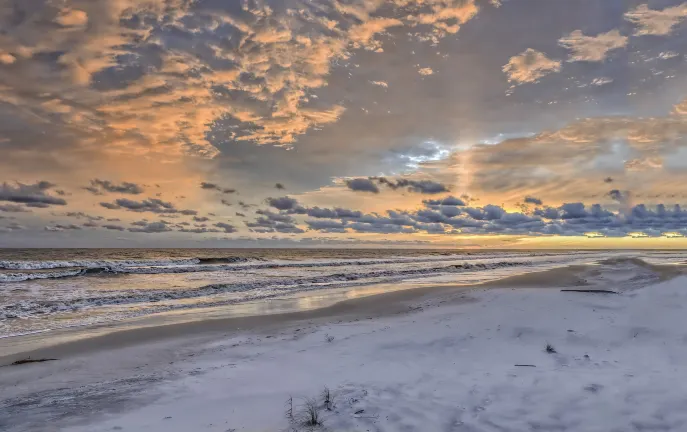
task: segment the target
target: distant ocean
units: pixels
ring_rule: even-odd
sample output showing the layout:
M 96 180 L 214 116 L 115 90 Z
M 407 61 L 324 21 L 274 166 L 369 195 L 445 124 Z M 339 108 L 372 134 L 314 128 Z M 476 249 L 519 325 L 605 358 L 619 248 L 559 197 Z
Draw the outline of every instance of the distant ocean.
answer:
M 661 264 L 687 261 L 687 253 L 674 252 L 546 251 L 474 251 L 371 249 L 111 249 L 0 249 L 0 338 L 67 327 L 109 322 L 165 312 L 223 306 L 284 297 L 299 293 L 383 283 L 411 284 L 434 284 L 445 283 L 466 284 L 482 282 L 516 274 L 576 264 L 585 264 L 616 256 L 637 256 L 648 262 Z

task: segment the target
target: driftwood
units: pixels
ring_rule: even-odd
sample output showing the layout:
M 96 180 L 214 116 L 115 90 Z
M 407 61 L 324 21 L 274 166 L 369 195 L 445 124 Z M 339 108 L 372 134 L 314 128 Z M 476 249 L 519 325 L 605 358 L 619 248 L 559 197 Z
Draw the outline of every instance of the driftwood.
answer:
M 21 359 L 14 362 L 9 365 L 20 365 L 30 363 L 38 363 L 50 361 L 54 361 L 58 360 L 54 358 L 49 358 L 35 359 L 28 358 L 24 359 Z
M 594 289 L 562 289 L 561 292 L 574 292 L 591 293 L 612 294 L 621 294 L 618 292 L 610 290 Z

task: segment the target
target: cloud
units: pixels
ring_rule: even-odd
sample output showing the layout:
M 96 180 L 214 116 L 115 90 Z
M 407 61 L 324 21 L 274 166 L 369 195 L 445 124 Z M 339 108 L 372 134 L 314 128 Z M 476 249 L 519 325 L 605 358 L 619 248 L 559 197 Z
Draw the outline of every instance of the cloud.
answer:
M 16 57 L 9 53 L 4 52 L 0 52 L 0 64 L 6 65 L 10 65 L 16 62 Z
M 3 227 L 0 227 L 0 233 L 9 233 L 11 232 L 25 230 L 26 228 L 25 226 L 21 225 L 16 222 L 13 222 L 8 225 Z
M 228 188 L 224 188 L 216 184 L 212 183 L 202 182 L 200 185 L 201 189 L 210 190 L 215 190 L 222 193 L 227 194 L 232 194 L 236 192 L 236 190 L 234 189 Z
M 288 197 L 276 198 L 269 198 L 268 203 L 273 207 L 283 211 L 283 213 L 275 213 L 268 210 L 259 210 L 255 213 L 259 215 L 253 222 L 246 222 L 246 226 L 257 232 L 270 232 L 293 233 L 301 233 L 305 232 L 295 224 L 295 220 L 290 215 L 290 213 L 301 212 L 305 212 L 304 208 L 300 206 L 296 200 Z
M 600 78 L 595 78 L 591 83 L 591 85 L 598 86 L 602 86 L 613 82 L 614 81 L 612 78 L 606 77 L 598 77 Z
M 528 204 L 541 205 L 543 204 L 542 200 L 535 197 L 530 196 L 526 196 L 528 197 L 525 197 L 524 202 Z
M 284 185 L 280 183 L 276 183 L 275 186 L 276 189 L 280 190 L 284 190 L 285 188 L 285 186 Z
M 344 181 L 349 190 L 364 192 L 379 193 L 380 191 L 378 187 L 371 179 L 363 178 L 357 178 L 353 179 L 348 179 Z
M 428 76 L 434 74 L 434 70 L 428 67 L 418 68 L 418 73 L 423 76 Z
M 63 214 L 60 215 L 63 216 L 70 217 L 78 219 L 87 219 L 91 221 L 97 221 L 105 219 L 101 216 L 94 216 L 87 214 L 83 212 L 67 212 Z M 60 216 L 59 214 L 55 214 L 53 215 Z
M 80 27 L 86 25 L 88 21 L 88 17 L 87 13 L 81 10 L 65 8 L 61 10 L 54 21 L 64 27 Z
M 305 222 L 311 230 L 318 230 L 324 232 L 337 232 L 342 233 L 346 232 L 345 227 L 347 222 L 343 221 L 321 220 L 309 220 Z
M 131 232 L 150 233 L 160 233 L 172 231 L 172 230 L 167 223 L 162 221 L 156 222 L 139 221 L 134 223 L 133 222 L 134 227 L 127 229 Z
M 648 4 L 643 4 L 630 11 L 626 12 L 624 16 L 626 20 L 637 26 L 634 34 L 637 36 L 649 35 L 664 36 L 670 34 L 675 26 L 682 22 L 687 16 L 687 2 L 683 4 L 659 10 L 649 9 Z
M 124 209 L 135 212 L 146 212 L 172 214 L 192 215 L 196 215 L 198 211 L 192 210 L 178 210 L 173 203 L 154 198 L 150 198 L 140 201 L 136 201 L 124 198 L 121 199 L 117 199 L 114 203 L 101 202 L 100 205 L 105 208 L 110 209 Z
M 52 205 L 66 205 L 67 203 L 63 198 L 55 197 L 47 194 L 48 190 L 56 185 L 45 181 L 41 181 L 34 184 L 30 184 L 16 183 L 15 185 L 4 183 L 0 186 L 0 201 L 6 201 L 23 204 L 32 207 L 36 207 L 43 208 Z
M 144 192 L 144 190 L 139 184 L 128 182 L 122 182 L 120 185 L 107 180 L 93 179 L 90 187 L 85 187 L 86 190 L 97 195 L 102 195 L 102 191 L 126 194 L 140 194 Z
M 499 206 L 489 204 L 479 207 L 470 207 L 456 197 L 448 197 L 442 200 L 424 200 L 425 208 L 411 211 L 386 210 L 385 215 L 375 213 L 367 214 L 354 210 L 342 209 L 312 208 L 300 206 L 304 214 L 318 213 L 327 219 L 306 220 L 309 229 L 331 233 L 352 231 L 362 233 L 399 234 L 425 233 L 453 235 L 457 233 L 479 235 L 493 234 L 527 236 L 583 236 L 591 232 L 597 232 L 609 237 L 622 237 L 640 231 L 651 237 L 661 237 L 666 232 L 687 233 L 687 213 L 677 205 L 671 208 L 661 204 L 652 209 L 643 204 L 630 206 L 628 193 L 615 190 L 608 195 L 622 204 L 621 212 L 614 212 L 598 204 L 589 206 L 579 202 L 565 203 L 557 207 L 536 208 L 533 213 L 510 212 Z M 273 223 L 265 219 L 258 226 L 270 227 Z
M 680 54 L 674 51 L 664 51 L 666 52 L 662 52 L 658 55 L 658 59 L 665 60 L 667 60 L 673 58 L 678 57 Z
M 295 199 L 285 196 L 286 197 L 272 198 L 267 198 L 267 204 L 279 210 L 290 210 L 295 209 L 298 205 L 298 201 Z
M 233 225 L 222 222 L 217 223 L 213 225 L 221 229 L 226 233 L 233 233 L 237 231 L 235 227 Z
M 380 192 L 378 185 L 382 185 L 394 190 L 405 189 L 409 192 L 413 192 L 425 194 L 436 194 L 450 191 L 448 187 L 441 183 L 431 180 L 416 180 L 404 178 L 393 179 L 389 179 L 385 177 L 369 177 L 365 178 L 346 179 L 344 182 L 348 189 L 355 191 L 370 192 L 376 194 Z
M 79 226 L 74 224 L 63 225 L 65 224 L 55 224 L 57 225 L 49 226 L 45 226 L 44 229 L 46 231 L 58 232 L 62 231 L 73 230 L 80 230 L 83 228 Z
M 123 231 L 125 231 L 125 229 L 123 226 L 111 224 L 104 224 L 106 225 L 102 225 L 102 227 L 108 230 Z
M 193 228 L 182 228 L 177 231 L 179 232 L 186 233 L 201 234 L 208 233 L 212 233 L 223 232 L 220 230 L 211 228 L 203 227 L 197 227 Z
M 393 180 L 393 179 L 390 180 L 384 177 L 372 177 L 369 179 L 376 181 L 380 184 L 387 186 L 394 190 L 401 188 L 405 188 L 410 192 L 415 192 L 425 194 L 434 194 L 448 192 L 449 190 L 447 186 L 438 182 L 430 180 L 414 180 L 403 178 Z
M 627 45 L 628 37 L 622 36 L 618 30 L 612 30 L 606 33 L 601 33 L 595 36 L 585 36 L 581 30 L 575 30 L 567 36 L 558 40 L 559 45 L 571 51 L 568 61 L 573 62 L 578 61 L 597 62 L 601 62 L 605 60 L 609 52 L 616 49 L 623 48 Z
M 453 196 L 450 196 L 442 199 L 428 200 L 423 200 L 423 204 L 427 207 L 431 208 L 437 206 L 463 206 L 467 205 L 463 199 L 457 198 Z
M 543 53 L 530 48 L 517 55 L 510 58 L 508 63 L 503 66 L 502 70 L 508 77 L 508 81 L 518 84 L 537 82 L 541 78 L 551 73 L 561 72 L 561 62 L 550 59 Z
M 204 217 L 194 216 L 193 219 L 196 222 L 205 222 L 211 220 L 207 217 Z
M 188 155 L 211 158 L 220 154 L 211 137 L 260 144 L 293 145 L 299 136 L 311 129 L 336 122 L 346 109 L 337 102 L 313 102 L 312 93 L 326 86 L 334 65 L 351 57 L 354 50 L 384 51 L 380 36 L 397 27 L 413 28 L 417 34 L 437 40 L 454 33 L 479 11 L 474 1 L 384 0 L 352 3 L 341 1 L 283 4 L 272 7 L 266 2 L 199 2 L 188 0 L 111 1 L 101 0 L 57 3 L 41 0 L 28 4 L 23 0 L 6 0 L 8 12 L 0 15 L 0 27 L 4 29 L 0 62 L 13 67 L 13 74 L 4 73 L 0 98 L 17 107 L 16 114 L 35 126 L 49 117 L 52 126 L 82 150 L 87 149 L 114 155 L 125 153 L 168 159 Z M 224 121 L 233 123 L 234 129 L 223 128 Z
M 0 204 L 0 211 L 2 212 L 15 213 L 26 213 L 31 212 L 31 211 L 19 205 L 13 204 Z
M 380 87 L 387 88 L 389 87 L 388 83 L 384 81 L 370 81 L 371 84 L 375 85 Z

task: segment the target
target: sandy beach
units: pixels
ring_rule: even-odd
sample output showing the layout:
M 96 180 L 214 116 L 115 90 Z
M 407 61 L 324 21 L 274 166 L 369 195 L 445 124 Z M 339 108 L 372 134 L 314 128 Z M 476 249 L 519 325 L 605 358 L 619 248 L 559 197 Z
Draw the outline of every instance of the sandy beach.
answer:
M 618 260 L 597 266 L 569 268 L 529 275 L 531 284 L 520 275 L 490 287 L 440 287 L 408 290 L 362 298 L 311 311 L 191 323 L 126 331 L 1 358 L 3 365 L 22 357 L 59 359 L 55 361 L 0 367 L 3 398 L 0 425 L 7 431 L 260 431 L 287 431 L 310 430 L 301 417 L 303 402 L 313 397 L 321 423 L 315 430 L 346 431 L 352 430 L 499 431 L 566 430 L 590 431 L 685 430 L 687 417 L 681 407 L 687 401 L 680 380 L 686 373 L 687 339 L 683 329 L 686 278 L 674 268 L 650 266 L 636 260 Z M 560 291 L 567 288 L 581 288 L 588 289 L 606 288 L 619 294 Z M 327 403 L 321 394 L 327 386 L 333 399 Z M 550 282 L 548 289 L 542 289 L 542 279 Z M 284 414 L 293 405 L 293 418 Z

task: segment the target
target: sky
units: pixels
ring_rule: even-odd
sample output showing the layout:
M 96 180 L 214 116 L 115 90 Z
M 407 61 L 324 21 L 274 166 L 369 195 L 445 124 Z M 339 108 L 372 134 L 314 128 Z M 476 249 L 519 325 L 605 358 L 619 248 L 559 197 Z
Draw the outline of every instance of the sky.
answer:
M 485 248 L 685 248 L 687 242 L 687 2 L 666 0 L 81 0 L 0 0 L 0 247 L 434 247 Z

